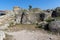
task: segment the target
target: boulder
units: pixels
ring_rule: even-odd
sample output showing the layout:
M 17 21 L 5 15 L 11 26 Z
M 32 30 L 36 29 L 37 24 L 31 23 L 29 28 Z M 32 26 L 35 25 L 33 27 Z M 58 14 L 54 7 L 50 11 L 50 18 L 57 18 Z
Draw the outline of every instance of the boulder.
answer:
M 53 22 L 49 23 L 49 30 L 55 32 L 60 32 L 60 21 L 51 21 Z
M 33 24 L 39 21 L 40 23 L 40 15 L 39 14 L 41 13 L 36 13 L 34 14 L 33 12 L 32 14 L 28 14 L 28 20 L 27 21 L 31 23 L 32 24 Z
M 58 8 L 55 8 L 55 11 L 54 9 L 51 16 L 54 17 L 59 17 L 60 15 L 60 7 L 56 7 Z

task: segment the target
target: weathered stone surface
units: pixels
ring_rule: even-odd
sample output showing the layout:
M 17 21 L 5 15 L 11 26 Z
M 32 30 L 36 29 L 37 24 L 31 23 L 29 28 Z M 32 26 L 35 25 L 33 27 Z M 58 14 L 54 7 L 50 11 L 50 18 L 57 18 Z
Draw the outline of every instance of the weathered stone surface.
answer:
M 60 32 L 60 21 L 54 21 L 49 24 L 49 29 L 52 31 L 56 32 Z
M 3 40 L 5 37 L 5 33 L 2 31 L 0 31 L 0 40 Z
M 28 17 L 28 21 L 32 24 L 39 22 L 40 22 L 40 13 L 31 13 L 33 14 L 29 14 Z
M 9 25 L 10 27 L 10 23 L 15 21 L 12 20 L 14 20 L 14 16 L 15 16 L 13 12 L 14 11 L 8 11 L 7 10 L 6 15 L 0 16 L 0 29 L 4 29 L 8 28 Z
M 41 15 L 40 14 L 44 13 L 45 14 L 44 19 L 44 20 L 51 16 L 49 13 L 43 11 L 38 8 L 34 8 L 30 10 L 26 10 L 19 8 L 21 7 L 16 6 L 12 9 L 14 10 L 8 11 L 10 10 L 6 11 L 6 15 L 0 17 L 0 23 L 1 25 L 5 25 L 5 23 L 7 27 L 7 24 L 11 25 L 11 24 L 15 25 L 16 24 L 22 24 L 20 23 L 25 24 L 31 24 L 40 23 L 41 21 Z M 22 15 L 24 11 L 24 13 L 23 17 Z M 21 21 L 22 21 L 22 22 L 21 23 Z
M 52 17 L 59 17 L 60 15 L 60 7 L 56 7 L 53 11 L 52 13 Z
M 13 8 L 13 12 L 15 16 L 14 15 L 15 19 L 14 19 L 16 24 L 20 24 L 22 12 L 21 10 L 22 10 L 20 7 L 16 6 L 14 7 Z
M 45 13 L 45 17 L 44 20 L 45 20 L 51 17 L 51 13 L 45 12 L 43 13 Z
M 22 17 L 18 15 L 17 14 L 15 18 L 16 24 L 20 24 L 21 18 Z

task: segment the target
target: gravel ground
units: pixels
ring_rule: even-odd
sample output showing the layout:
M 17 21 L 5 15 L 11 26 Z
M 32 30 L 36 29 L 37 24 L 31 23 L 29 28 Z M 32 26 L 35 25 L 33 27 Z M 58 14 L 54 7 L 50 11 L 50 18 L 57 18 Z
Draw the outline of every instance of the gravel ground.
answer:
M 10 35 L 13 35 L 13 40 L 60 40 L 60 37 L 57 35 L 50 34 L 46 32 L 40 31 L 41 30 L 37 31 L 39 30 L 35 31 L 30 31 L 26 30 L 22 30 L 20 31 L 15 32 L 11 32 L 9 33 L 8 31 L 9 36 Z

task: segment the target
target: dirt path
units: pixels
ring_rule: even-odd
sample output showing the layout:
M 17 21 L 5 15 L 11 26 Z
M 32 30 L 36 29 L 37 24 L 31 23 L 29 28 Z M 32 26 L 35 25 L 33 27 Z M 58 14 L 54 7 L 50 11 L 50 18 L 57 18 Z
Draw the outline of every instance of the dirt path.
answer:
M 45 32 L 47 31 L 42 30 L 38 30 L 34 27 L 37 25 L 16 25 L 14 26 L 9 28 L 10 31 L 6 31 L 5 33 L 9 34 L 7 35 L 12 35 L 14 37 L 10 38 L 8 39 L 10 40 L 60 40 L 60 36 L 59 35 L 55 35 Z
M 60 37 L 56 35 L 48 34 L 50 33 L 45 33 L 41 31 L 32 31 L 24 30 L 20 30 L 22 31 L 8 33 L 9 35 L 13 35 L 13 40 L 60 40 Z

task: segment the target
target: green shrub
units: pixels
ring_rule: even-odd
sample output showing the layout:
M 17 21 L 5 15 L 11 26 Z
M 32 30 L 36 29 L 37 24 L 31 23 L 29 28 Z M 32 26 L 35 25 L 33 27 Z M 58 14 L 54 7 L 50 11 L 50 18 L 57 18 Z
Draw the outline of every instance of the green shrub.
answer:
M 51 18 L 44 20 L 49 23 L 50 22 L 56 20 L 54 19 Z

